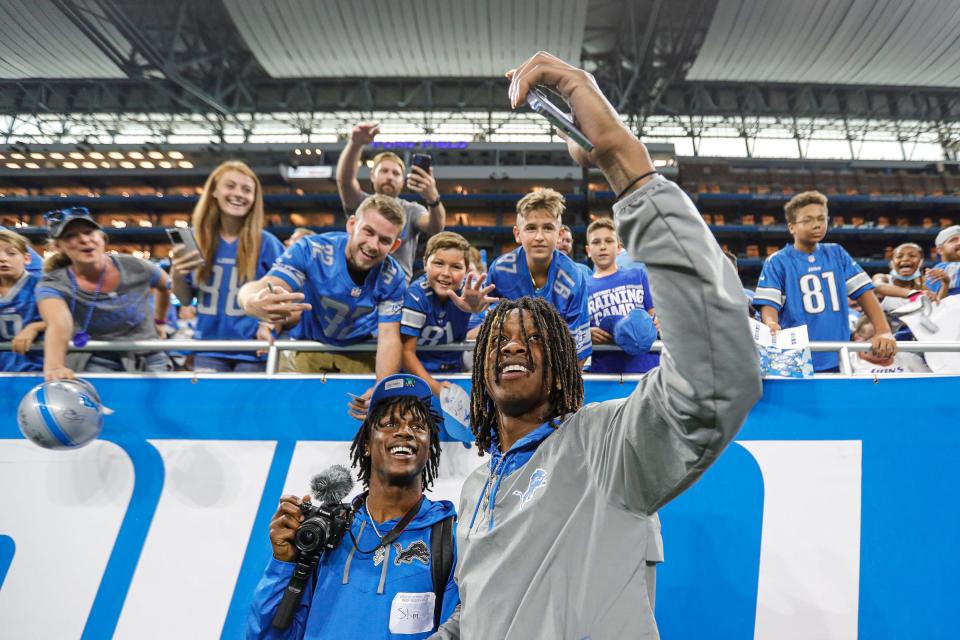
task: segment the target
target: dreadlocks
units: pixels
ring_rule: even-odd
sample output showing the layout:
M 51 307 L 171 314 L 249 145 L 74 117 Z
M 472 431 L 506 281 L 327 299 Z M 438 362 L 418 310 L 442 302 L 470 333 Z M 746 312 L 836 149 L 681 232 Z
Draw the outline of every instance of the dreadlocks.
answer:
M 529 341 L 523 318 L 527 313 L 532 318 L 536 332 L 543 336 L 543 388 L 547 392 L 549 405 L 547 419 L 553 419 L 578 410 L 582 406 L 584 394 L 582 378 L 579 371 L 576 348 L 567 325 L 553 306 L 540 298 L 523 297 L 513 300 L 501 300 L 483 322 L 477 337 L 472 374 L 471 417 L 472 428 L 480 454 L 489 450 L 499 427 L 498 412 L 487 390 L 486 379 L 488 349 L 495 348 L 491 339 L 502 334 L 503 323 L 511 311 L 519 310 L 521 332 L 525 342 Z M 533 371 L 532 352 L 527 348 L 528 367 Z M 496 370 L 499 370 L 501 354 L 498 348 Z
M 385 416 L 388 416 L 395 411 L 397 416 L 409 416 L 423 420 L 430 426 L 430 451 L 427 463 L 422 473 L 423 490 L 429 490 L 437 474 L 441 450 L 439 435 L 439 426 L 442 418 L 432 406 L 416 397 L 402 396 L 379 402 L 369 413 L 356 434 L 351 446 L 351 468 L 359 468 L 358 479 L 368 488 L 371 474 L 371 457 L 367 455 L 371 430 L 375 428 Z

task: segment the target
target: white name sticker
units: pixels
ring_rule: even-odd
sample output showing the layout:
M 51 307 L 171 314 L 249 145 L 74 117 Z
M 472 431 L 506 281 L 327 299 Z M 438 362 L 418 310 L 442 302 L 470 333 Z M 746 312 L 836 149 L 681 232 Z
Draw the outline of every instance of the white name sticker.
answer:
M 436 596 L 433 592 L 417 593 L 407 593 L 401 592 L 396 594 L 392 602 L 389 623 L 389 631 L 394 634 L 417 634 L 431 631 L 433 627 L 435 600 Z

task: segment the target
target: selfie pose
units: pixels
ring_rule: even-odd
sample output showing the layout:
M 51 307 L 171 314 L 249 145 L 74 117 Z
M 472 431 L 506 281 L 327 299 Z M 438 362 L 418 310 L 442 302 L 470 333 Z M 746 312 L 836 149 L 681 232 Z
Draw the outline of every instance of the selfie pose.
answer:
M 452 639 L 658 638 L 645 578 L 652 515 L 696 481 L 731 441 L 761 392 L 758 359 L 744 314 L 745 300 L 738 278 L 688 197 L 673 183 L 657 175 L 645 146 L 624 127 L 590 75 L 542 51 L 509 74 L 511 105 L 521 104 L 532 86 L 549 84 L 570 103 L 583 135 L 595 146 L 590 153 L 573 139 L 567 143 L 573 157 L 584 166 L 596 163 L 619 196 L 614 210 L 620 236 L 632 255 L 642 254 L 652 280 L 661 283 L 657 305 L 668 355 L 640 381 L 629 397 L 585 406 L 575 344 L 560 314 L 544 300 L 530 297 L 502 301 L 486 318 L 478 336 L 473 369 L 472 426 L 479 450 L 491 452 L 490 460 L 470 475 L 463 486 L 457 537 L 460 559 L 456 575 L 462 605 L 434 637 Z

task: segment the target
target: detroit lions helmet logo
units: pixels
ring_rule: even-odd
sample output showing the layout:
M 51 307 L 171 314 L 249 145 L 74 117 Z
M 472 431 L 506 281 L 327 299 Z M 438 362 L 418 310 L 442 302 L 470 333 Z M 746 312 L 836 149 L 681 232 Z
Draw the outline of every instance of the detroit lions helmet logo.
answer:
M 518 496 L 520 500 L 520 507 L 521 509 L 533 498 L 536 491 L 541 488 L 546 486 L 548 473 L 543 468 L 537 468 L 531 475 L 527 489 L 523 492 L 518 491 L 514 491 L 512 495 Z
M 394 563 L 397 567 L 403 564 L 411 564 L 416 560 L 420 561 L 425 564 L 429 564 L 430 556 L 430 550 L 426 543 L 422 540 L 413 541 L 405 550 L 400 543 L 394 543 L 393 545 L 396 551 L 396 555 Z

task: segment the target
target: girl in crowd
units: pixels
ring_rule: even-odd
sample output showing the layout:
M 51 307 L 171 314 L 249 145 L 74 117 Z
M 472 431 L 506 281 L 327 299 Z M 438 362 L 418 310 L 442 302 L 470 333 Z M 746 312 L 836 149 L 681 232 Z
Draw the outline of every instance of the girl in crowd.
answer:
M 45 326 L 39 315 L 34 296 L 34 290 L 40 278 L 26 270 L 32 259 L 27 239 L 14 232 L 0 228 L 0 342 L 12 342 L 12 351 L 0 351 L 0 372 L 33 372 L 42 370 L 42 355 L 38 352 L 28 352 L 38 335 L 44 330 Z
M 175 245 L 172 254 L 172 275 L 174 293 L 183 304 L 189 304 L 196 294 L 198 315 L 195 338 L 205 340 L 269 340 L 271 328 L 246 315 L 237 303 L 237 293 L 243 283 L 263 277 L 285 249 L 279 240 L 264 230 L 264 209 L 261 185 L 256 175 L 245 163 L 229 160 L 217 167 L 209 176 L 193 213 L 192 223 L 199 251 L 190 251 L 183 245 Z M 260 372 L 265 370 L 265 359 L 252 352 L 200 352 L 195 355 L 194 368 L 196 372 Z
M 105 253 L 106 235 L 84 207 L 47 212 L 45 217 L 52 244 L 57 253 L 47 259 L 44 268 L 45 274 L 36 289 L 37 304 L 46 328 L 44 343 L 44 373 L 47 380 L 75 378 L 75 371 L 98 372 L 139 371 L 161 372 L 172 370 L 172 363 L 164 352 L 75 352 L 67 355 L 68 342 L 80 348 L 91 340 L 158 340 L 157 325 L 163 325 L 170 302 L 169 282 L 166 274 L 155 264 L 129 255 L 109 255 Z

